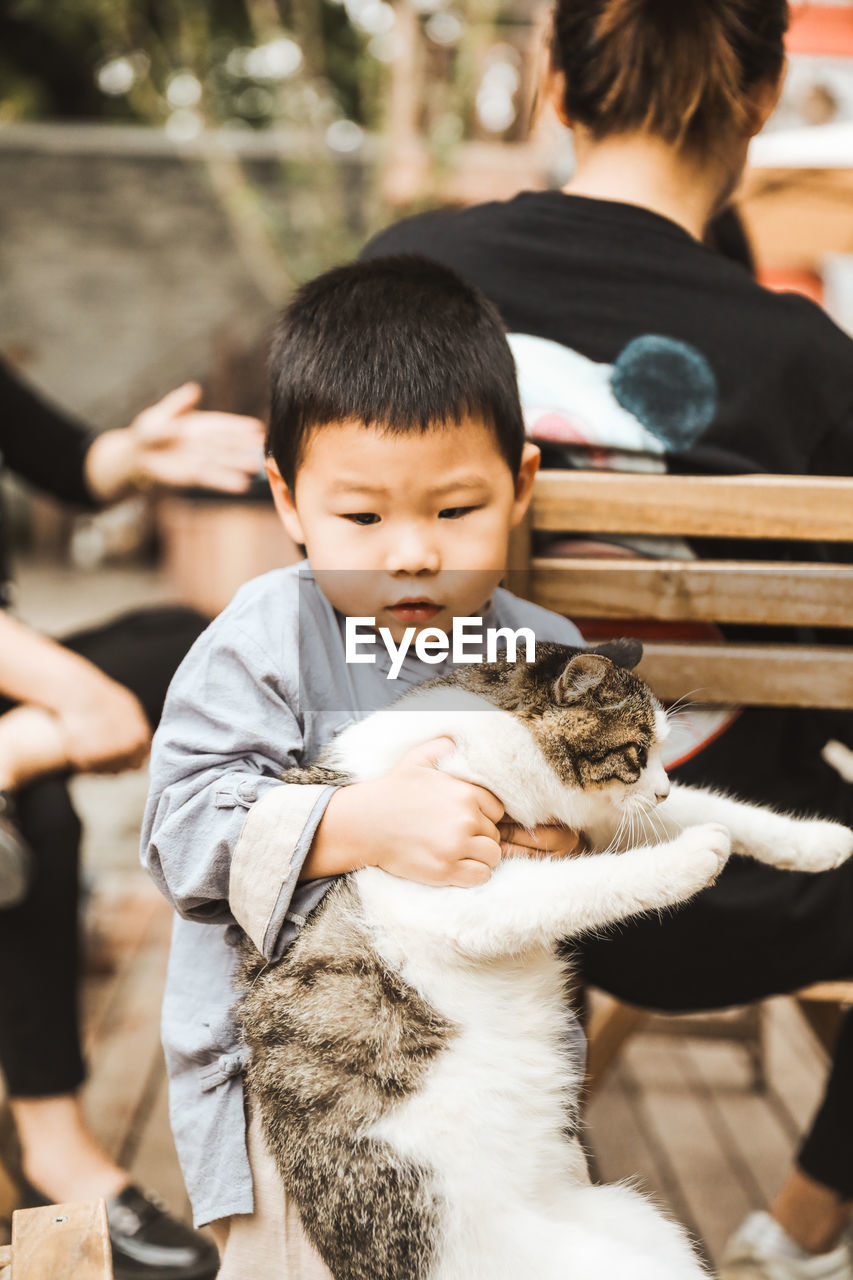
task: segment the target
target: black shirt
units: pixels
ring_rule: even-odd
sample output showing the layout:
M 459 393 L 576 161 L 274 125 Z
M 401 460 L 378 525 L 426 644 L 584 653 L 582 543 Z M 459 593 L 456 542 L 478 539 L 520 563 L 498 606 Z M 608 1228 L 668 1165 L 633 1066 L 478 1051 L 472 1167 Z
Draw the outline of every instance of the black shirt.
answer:
M 40 398 L 36 392 L 18 379 L 4 363 L 0 360 L 0 462 L 18 475 L 59 499 L 88 506 L 94 505 L 94 498 L 87 486 L 84 473 L 84 461 L 94 435 L 76 421 Z M 7 595 L 7 544 L 0 510 L 0 603 L 4 603 Z
M 815 304 L 798 295 L 774 293 L 758 285 L 744 268 L 704 246 L 677 224 L 640 206 L 549 192 L 525 192 L 508 201 L 418 215 L 379 233 L 362 253 L 366 257 L 403 253 L 420 253 L 458 270 L 496 303 L 511 335 L 528 335 L 532 342 L 513 340 L 529 431 L 535 438 L 557 440 L 567 435 L 593 447 L 608 440 L 585 439 L 589 419 L 613 419 L 614 447 L 621 450 L 620 431 L 633 438 L 610 465 L 620 466 L 628 454 L 643 459 L 642 468 L 695 473 L 853 474 L 853 343 Z M 568 360 L 566 404 L 533 406 L 543 371 L 559 374 L 560 359 Z

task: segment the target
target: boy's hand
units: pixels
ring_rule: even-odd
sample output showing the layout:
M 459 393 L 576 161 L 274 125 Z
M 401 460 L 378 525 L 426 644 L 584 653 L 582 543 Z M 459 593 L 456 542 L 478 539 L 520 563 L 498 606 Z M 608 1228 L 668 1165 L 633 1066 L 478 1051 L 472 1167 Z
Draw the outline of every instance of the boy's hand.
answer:
M 441 738 L 411 750 L 382 778 L 341 788 L 332 798 L 317 830 L 302 876 L 306 879 L 350 870 L 371 864 L 395 875 L 430 885 L 469 887 L 487 882 L 501 858 L 500 835 L 497 825 L 504 813 L 502 803 L 487 789 L 452 777 L 435 768 L 440 759 L 455 749 L 451 739 Z
M 539 826 L 531 830 L 507 820 L 499 824 L 502 856 L 553 857 L 558 858 L 572 856 L 584 852 L 584 845 L 579 833 L 565 827 L 554 825 Z

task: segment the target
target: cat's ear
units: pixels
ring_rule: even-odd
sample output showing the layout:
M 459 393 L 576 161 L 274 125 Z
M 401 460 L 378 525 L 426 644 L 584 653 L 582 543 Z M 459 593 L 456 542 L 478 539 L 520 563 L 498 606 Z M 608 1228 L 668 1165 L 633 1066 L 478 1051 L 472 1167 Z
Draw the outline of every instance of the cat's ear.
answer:
M 611 660 L 616 666 L 628 670 L 634 669 L 639 663 L 643 654 L 643 646 L 639 639 L 625 637 L 611 640 L 590 648 L 587 652 L 601 655 Z
M 579 700 L 587 693 L 599 685 L 606 676 L 609 665 L 605 657 L 591 651 L 579 654 L 571 659 L 554 682 L 552 689 L 554 700 L 558 705 L 571 705 Z

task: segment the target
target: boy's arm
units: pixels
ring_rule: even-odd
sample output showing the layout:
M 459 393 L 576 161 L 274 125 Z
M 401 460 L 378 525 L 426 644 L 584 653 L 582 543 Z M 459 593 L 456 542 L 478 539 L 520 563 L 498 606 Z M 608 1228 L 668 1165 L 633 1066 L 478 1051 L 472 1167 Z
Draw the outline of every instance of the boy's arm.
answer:
M 273 662 L 250 636 L 223 618 L 198 640 L 175 676 L 152 748 L 151 785 L 143 826 L 141 856 L 157 884 L 182 916 L 198 921 L 239 924 L 268 959 L 278 954 L 288 914 L 299 916 L 314 903 L 323 890 L 315 883 L 302 889 L 297 902 L 291 903 L 301 866 L 318 821 L 334 789 L 327 786 L 287 786 L 281 776 L 298 763 L 303 744 L 292 691 Z

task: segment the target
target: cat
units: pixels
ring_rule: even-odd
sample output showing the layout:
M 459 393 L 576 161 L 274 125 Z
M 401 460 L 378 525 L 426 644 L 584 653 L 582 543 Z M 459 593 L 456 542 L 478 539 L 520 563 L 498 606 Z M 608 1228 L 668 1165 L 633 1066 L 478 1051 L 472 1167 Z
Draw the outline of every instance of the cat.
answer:
M 344 731 L 312 766 L 287 772 L 286 783 L 361 781 L 384 775 L 412 746 L 446 734 L 457 746 L 437 767 L 491 789 L 523 827 L 556 822 L 582 832 L 588 854 L 564 858 L 506 857 L 483 886 L 467 889 L 427 887 L 369 868 L 344 876 L 322 901 L 281 961 L 270 966 L 245 941 L 238 1015 L 250 1052 L 246 1083 L 286 1188 L 299 1210 L 308 1235 L 336 1280 L 691 1280 L 707 1275 L 685 1232 L 630 1186 L 591 1186 L 576 1131 L 582 1068 L 566 1036 L 568 965 L 559 941 L 688 899 L 715 879 L 732 849 L 773 865 L 817 871 L 837 865 L 853 852 L 853 833 L 833 823 L 797 820 L 700 790 L 670 785 L 660 757 L 669 722 L 650 689 L 631 670 L 641 651 L 638 643 L 622 641 L 588 650 L 538 643 L 533 663 L 467 665 L 418 688 Z

